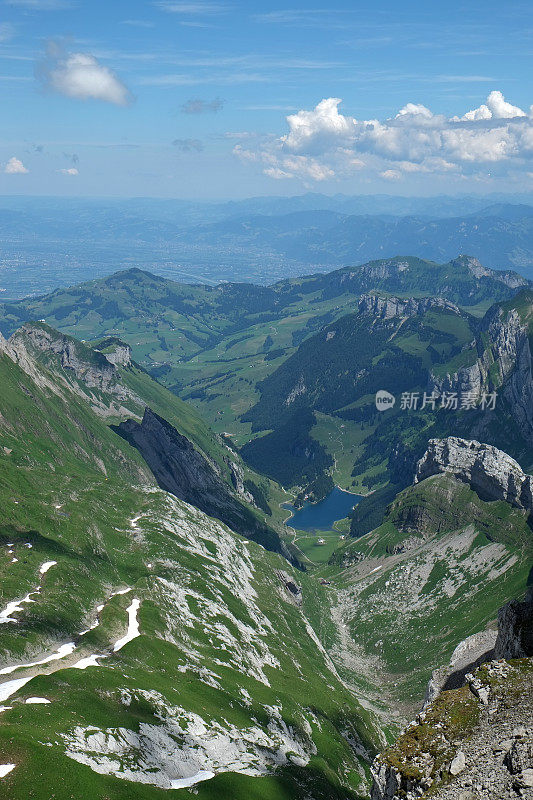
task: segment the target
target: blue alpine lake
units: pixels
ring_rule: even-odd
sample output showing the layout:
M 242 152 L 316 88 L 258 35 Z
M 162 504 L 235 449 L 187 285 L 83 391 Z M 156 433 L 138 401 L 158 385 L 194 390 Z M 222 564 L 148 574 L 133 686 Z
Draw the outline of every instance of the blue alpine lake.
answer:
M 300 509 L 295 509 L 290 503 L 285 503 L 282 507 L 290 511 L 292 515 L 286 524 L 294 529 L 307 531 L 320 530 L 331 530 L 335 521 L 344 519 L 360 500 L 362 496 L 351 493 L 335 487 L 326 498 L 317 503 L 307 503 Z

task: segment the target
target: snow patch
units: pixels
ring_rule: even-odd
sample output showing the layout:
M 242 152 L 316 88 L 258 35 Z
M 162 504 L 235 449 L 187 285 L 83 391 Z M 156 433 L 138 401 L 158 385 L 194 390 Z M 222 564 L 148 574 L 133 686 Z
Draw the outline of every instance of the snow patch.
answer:
M 190 787 L 195 785 L 198 783 L 215 777 L 215 773 L 206 770 L 202 770 L 194 775 L 188 778 L 177 779 L 171 780 L 171 789 L 176 789 Z
M 51 567 L 57 565 L 57 561 L 50 561 L 42 564 L 40 568 L 40 574 L 43 575 L 47 573 Z
M 9 774 L 16 766 L 15 764 L 2 764 L 4 765 L 0 765 L 0 778 L 2 778 Z
M 14 680 L 1 684 L 0 685 L 0 703 L 6 700 L 14 694 L 27 683 L 33 678 L 31 677 Z
M 113 647 L 113 651 L 117 652 L 121 649 L 128 643 L 139 636 L 140 636 L 139 623 L 137 617 L 137 613 L 140 606 L 140 600 L 134 598 L 127 610 L 129 622 L 128 623 L 128 630 L 125 636 L 117 641 Z
M 93 654 L 89 656 L 81 659 L 71 666 L 74 668 L 84 670 L 91 666 L 100 666 L 99 662 L 98 664 L 99 659 L 103 659 L 109 657 L 106 655 Z
M 41 660 L 33 662 L 11 666 L 0 670 L 0 675 L 9 674 L 21 668 L 29 668 L 46 664 L 55 661 L 60 660 L 70 655 L 76 648 L 75 643 L 66 643 L 68 644 L 61 645 L 57 651 Z M 5 699 L 0 696 L 0 700 Z

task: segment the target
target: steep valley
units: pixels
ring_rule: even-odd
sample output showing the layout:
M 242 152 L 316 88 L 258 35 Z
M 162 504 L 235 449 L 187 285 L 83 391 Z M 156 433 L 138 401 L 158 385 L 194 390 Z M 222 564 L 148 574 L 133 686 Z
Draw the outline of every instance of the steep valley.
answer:
M 428 773 L 414 775 L 403 764 L 402 735 L 415 760 L 420 711 L 430 680 L 430 724 L 438 730 L 457 697 L 470 708 L 468 669 L 495 657 L 498 609 L 522 599 L 532 581 L 531 290 L 461 258 L 448 267 L 455 286 L 444 300 L 443 272 L 424 262 L 398 259 L 264 289 L 228 285 L 212 291 L 187 286 L 182 290 L 138 271 L 2 309 L 2 326 L 9 339 L 0 338 L 0 795 L 10 800 L 150 800 L 164 797 L 197 797 L 205 800 L 389 800 L 423 797 L 431 789 L 453 790 L 453 735 L 475 743 L 483 718 L 474 700 L 472 721 L 460 733 L 450 733 L 452 742 Z M 334 482 L 366 495 L 351 516 L 329 532 L 326 549 L 301 547 L 285 523 L 287 501 L 298 503 L 327 493 Z M 176 316 L 174 341 L 181 357 L 170 346 L 167 371 L 157 364 L 146 338 L 150 328 L 162 332 L 160 313 L 181 301 L 185 332 Z M 510 622 L 501 623 L 498 657 L 524 661 L 513 668 L 522 709 L 528 698 L 529 643 L 510 654 L 517 641 Z M 469 394 L 471 407 L 401 407 L 400 394 Z M 380 388 L 396 392 L 395 407 L 380 412 L 374 398 Z M 452 689 L 446 685 L 459 652 L 462 672 Z M 221 420 L 209 390 L 226 398 Z M 514 689 L 499 689 L 504 713 Z M 103 314 L 102 296 L 111 290 L 116 296 Z M 223 370 L 218 389 L 207 370 Z M 243 379 L 251 364 L 257 362 L 255 378 Z M 481 398 L 497 393 L 495 409 Z M 503 731 L 514 712 L 498 719 Z

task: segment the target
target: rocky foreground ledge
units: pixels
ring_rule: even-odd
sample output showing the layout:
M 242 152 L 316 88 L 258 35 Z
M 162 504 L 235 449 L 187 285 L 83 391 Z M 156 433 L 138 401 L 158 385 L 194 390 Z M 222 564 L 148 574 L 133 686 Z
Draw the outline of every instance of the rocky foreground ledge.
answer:
M 415 800 L 419 798 L 438 800 L 505 800 L 509 798 L 533 798 L 533 657 L 533 589 L 523 603 L 514 601 L 500 610 L 498 634 L 493 653 L 497 657 L 465 675 L 463 686 L 455 689 L 442 691 L 404 732 L 396 742 L 376 759 L 373 766 L 372 800 Z

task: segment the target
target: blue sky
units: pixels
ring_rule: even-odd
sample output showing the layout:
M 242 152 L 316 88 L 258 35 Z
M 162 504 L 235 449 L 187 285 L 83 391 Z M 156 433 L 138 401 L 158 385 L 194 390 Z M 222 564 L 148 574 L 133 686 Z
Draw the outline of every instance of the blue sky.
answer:
M 533 187 L 533 131 L 530 114 L 533 43 L 533 16 L 529 2 L 386 2 L 296 2 L 289 3 L 117 0 L 7 0 L 0 5 L 0 89 L 4 111 L 0 141 L 0 193 L 114 196 L 166 196 L 207 199 L 264 194 L 293 194 L 303 191 L 422 194 L 446 192 L 530 191 Z

